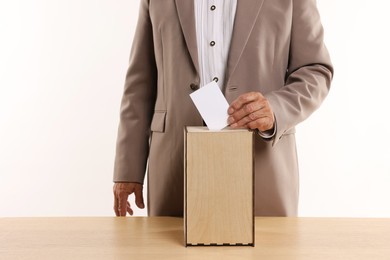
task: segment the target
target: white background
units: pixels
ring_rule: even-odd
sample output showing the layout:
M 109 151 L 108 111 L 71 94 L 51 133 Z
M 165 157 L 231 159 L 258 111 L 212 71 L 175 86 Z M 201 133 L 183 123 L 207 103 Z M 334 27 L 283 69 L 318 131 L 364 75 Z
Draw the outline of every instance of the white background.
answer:
M 132 39 L 138 14 L 138 0 L 66 0 L 0 0 L 0 217 L 11 216 L 112 216 L 112 175 L 120 102 Z M 335 75 L 331 91 L 323 106 L 306 121 L 298 126 L 297 140 L 300 163 L 300 216 L 390 217 L 390 168 L 389 79 L 390 44 L 389 33 L 390 17 L 386 0 L 317 0 L 325 30 L 326 41 L 335 67 Z M 136 210 L 136 215 L 145 215 L 147 210 Z

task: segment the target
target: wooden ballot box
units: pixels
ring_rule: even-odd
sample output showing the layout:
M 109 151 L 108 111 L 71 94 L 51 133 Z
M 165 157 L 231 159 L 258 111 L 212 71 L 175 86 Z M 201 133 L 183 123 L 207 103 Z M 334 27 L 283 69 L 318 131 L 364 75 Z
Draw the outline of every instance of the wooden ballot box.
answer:
M 254 246 L 254 177 L 253 154 L 253 132 L 245 129 L 229 129 L 218 131 L 211 131 L 204 127 L 185 127 L 185 188 L 184 222 L 185 242 L 186 246 L 199 245 L 245 245 Z

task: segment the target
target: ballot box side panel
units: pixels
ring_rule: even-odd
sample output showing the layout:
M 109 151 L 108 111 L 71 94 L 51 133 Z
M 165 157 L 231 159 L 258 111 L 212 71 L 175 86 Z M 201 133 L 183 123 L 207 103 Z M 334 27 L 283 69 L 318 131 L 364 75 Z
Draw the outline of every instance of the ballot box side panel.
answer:
M 254 243 L 253 232 L 254 221 L 253 214 L 253 134 L 248 131 L 240 132 L 214 132 L 204 133 L 188 132 L 186 143 L 186 222 L 186 244 L 202 244 L 206 245 L 213 244 L 250 244 Z

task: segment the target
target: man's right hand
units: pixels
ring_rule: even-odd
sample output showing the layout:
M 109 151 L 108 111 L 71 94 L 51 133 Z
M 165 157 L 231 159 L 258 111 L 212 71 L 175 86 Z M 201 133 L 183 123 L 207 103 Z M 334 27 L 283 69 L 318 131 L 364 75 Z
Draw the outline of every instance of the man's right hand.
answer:
M 114 198 L 114 209 L 116 216 L 126 216 L 126 212 L 130 213 L 129 214 L 129 215 L 133 215 L 133 210 L 132 210 L 129 202 L 128 201 L 128 196 L 133 193 L 135 194 L 135 202 L 138 208 L 143 209 L 144 207 L 144 203 L 142 189 L 143 191 L 143 185 L 139 183 L 128 183 L 122 182 L 120 183 L 115 183 L 113 188 Z

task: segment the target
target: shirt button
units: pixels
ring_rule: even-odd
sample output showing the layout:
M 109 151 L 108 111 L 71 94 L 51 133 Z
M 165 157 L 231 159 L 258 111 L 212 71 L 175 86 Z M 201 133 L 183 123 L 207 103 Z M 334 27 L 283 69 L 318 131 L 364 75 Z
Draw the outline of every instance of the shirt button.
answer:
M 211 11 L 214 11 L 216 8 L 215 4 L 214 6 L 213 4 L 210 8 Z
M 213 80 L 213 81 L 218 82 L 219 80 L 219 78 L 218 77 L 214 77 Z
M 215 44 L 214 40 L 213 42 L 212 40 L 210 43 L 210 46 L 214 46 Z
M 198 90 L 199 89 L 199 85 L 194 83 L 191 83 L 190 86 L 190 88 L 194 91 Z

